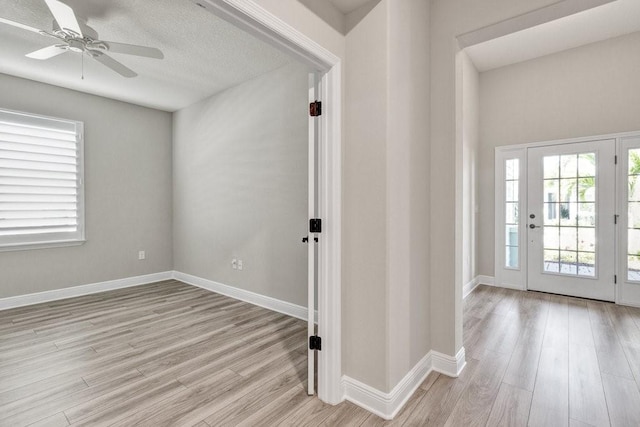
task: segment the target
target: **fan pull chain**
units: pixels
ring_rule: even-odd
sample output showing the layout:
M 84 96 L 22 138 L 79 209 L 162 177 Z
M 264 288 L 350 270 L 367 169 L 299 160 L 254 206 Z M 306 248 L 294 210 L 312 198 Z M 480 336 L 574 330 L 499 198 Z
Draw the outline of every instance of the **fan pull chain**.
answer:
M 84 80 L 84 53 L 83 51 L 81 55 L 82 61 L 81 59 L 82 64 L 81 68 L 82 70 L 81 75 L 81 79 Z

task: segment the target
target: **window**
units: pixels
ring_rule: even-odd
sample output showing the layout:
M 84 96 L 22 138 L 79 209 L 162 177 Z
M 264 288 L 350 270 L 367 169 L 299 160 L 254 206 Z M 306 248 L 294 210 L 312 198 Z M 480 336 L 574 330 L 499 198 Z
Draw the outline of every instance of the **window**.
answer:
M 4 110 L 0 110 L 0 248 L 5 250 L 78 244 L 84 240 L 83 171 L 83 123 Z
M 527 257 L 526 232 L 526 221 L 524 215 L 526 196 L 526 154 L 526 148 L 518 147 L 497 147 L 495 153 L 495 186 L 495 202 L 494 255 L 495 283 L 499 286 L 522 288 L 526 282 L 526 265 Z
M 519 158 L 505 160 L 505 268 L 519 268 L 519 170 Z
M 545 206 L 546 217 L 543 225 L 544 267 L 545 272 L 594 277 L 596 276 L 596 179 L 596 167 L 597 157 L 595 152 L 583 152 L 585 153 L 543 156 L 543 190 L 546 195 Z
M 627 177 L 627 207 L 627 279 L 630 281 L 640 281 L 640 191 L 638 188 L 638 178 L 640 175 L 640 149 L 629 149 L 627 162 L 628 166 Z

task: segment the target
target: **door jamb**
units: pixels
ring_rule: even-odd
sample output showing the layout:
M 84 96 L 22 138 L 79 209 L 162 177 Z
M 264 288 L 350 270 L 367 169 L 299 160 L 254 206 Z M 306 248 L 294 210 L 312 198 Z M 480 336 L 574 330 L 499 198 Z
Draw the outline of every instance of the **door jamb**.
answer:
M 289 54 L 299 61 L 313 67 L 322 73 L 321 84 L 323 107 L 323 119 L 321 123 L 318 178 L 318 210 L 323 221 L 323 232 L 318 245 L 318 334 L 322 337 L 323 349 L 318 352 L 318 398 L 330 404 L 337 404 L 345 399 L 341 383 L 342 370 L 341 365 L 341 180 L 342 111 L 341 106 L 342 80 L 341 59 L 311 39 L 255 3 L 244 0 L 189 0 L 194 3 L 262 40 Z

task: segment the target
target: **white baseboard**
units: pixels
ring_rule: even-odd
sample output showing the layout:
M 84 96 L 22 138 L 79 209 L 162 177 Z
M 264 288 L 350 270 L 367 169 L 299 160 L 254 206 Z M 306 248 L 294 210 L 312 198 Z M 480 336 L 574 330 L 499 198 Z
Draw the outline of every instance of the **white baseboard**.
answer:
M 387 420 L 391 420 L 402 408 L 432 370 L 432 366 L 431 351 L 426 356 L 421 359 L 414 367 L 393 389 L 390 393 L 385 393 L 354 379 L 347 376 L 343 376 L 343 386 L 345 395 L 345 399 Z
M 475 290 L 480 283 L 479 280 L 479 276 L 477 276 L 463 286 L 463 299 L 465 298 Z
M 307 308 L 302 306 L 280 300 L 252 292 L 213 281 L 177 271 L 173 271 L 173 278 L 182 282 L 224 295 L 235 299 L 243 301 L 297 318 L 307 321 Z M 315 313 L 315 320 L 317 323 L 317 310 Z
M 640 308 L 640 303 L 639 303 L 636 301 L 623 300 L 619 300 L 617 303 L 617 304 L 625 306 L 636 307 Z
M 418 362 L 414 367 L 388 394 L 347 376 L 343 376 L 343 386 L 345 399 L 387 420 L 393 419 L 419 387 L 431 371 L 436 371 L 451 377 L 458 377 L 465 365 L 465 350 L 463 346 L 454 358 L 438 352 L 431 351 Z
M 499 283 L 491 282 L 493 283 L 488 283 L 486 284 L 490 286 L 503 288 L 517 290 L 521 291 L 525 291 L 526 289 L 519 285 L 512 284 L 508 283 Z
M 478 284 L 482 284 L 491 286 L 495 286 L 495 278 L 492 276 L 483 275 L 479 275 L 477 276 Z
M 0 310 L 3 310 L 36 304 L 64 299 L 81 296 L 140 285 L 172 279 L 174 272 L 168 271 L 157 273 L 132 277 L 108 281 L 54 290 L 11 297 L 0 299 Z
M 435 351 L 431 351 L 433 368 L 434 371 L 438 372 L 451 377 L 457 378 L 466 365 L 466 354 L 465 349 L 463 346 L 454 357 Z
M 474 291 L 475 291 L 478 286 L 482 284 L 490 286 L 495 286 L 495 280 L 493 276 L 479 275 L 473 279 L 469 282 L 463 286 L 463 299 L 465 298 Z

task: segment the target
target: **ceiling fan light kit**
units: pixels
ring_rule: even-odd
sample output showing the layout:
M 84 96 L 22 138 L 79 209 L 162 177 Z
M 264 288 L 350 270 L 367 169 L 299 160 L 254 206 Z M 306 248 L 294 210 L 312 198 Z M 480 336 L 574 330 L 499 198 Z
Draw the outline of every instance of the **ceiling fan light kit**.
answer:
M 54 29 L 50 31 L 36 29 L 20 23 L 0 18 L 0 23 L 4 23 L 12 26 L 58 39 L 60 43 L 37 50 L 26 55 L 30 58 L 40 60 L 49 59 L 69 51 L 88 55 L 93 59 L 122 76 L 129 78 L 137 76 L 135 72 L 105 53 L 110 52 L 159 59 L 163 59 L 164 55 L 159 49 L 150 47 L 99 40 L 97 34 L 93 35 L 85 34 L 91 30 L 83 32 L 72 8 L 57 0 L 44 0 L 54 17 Z

